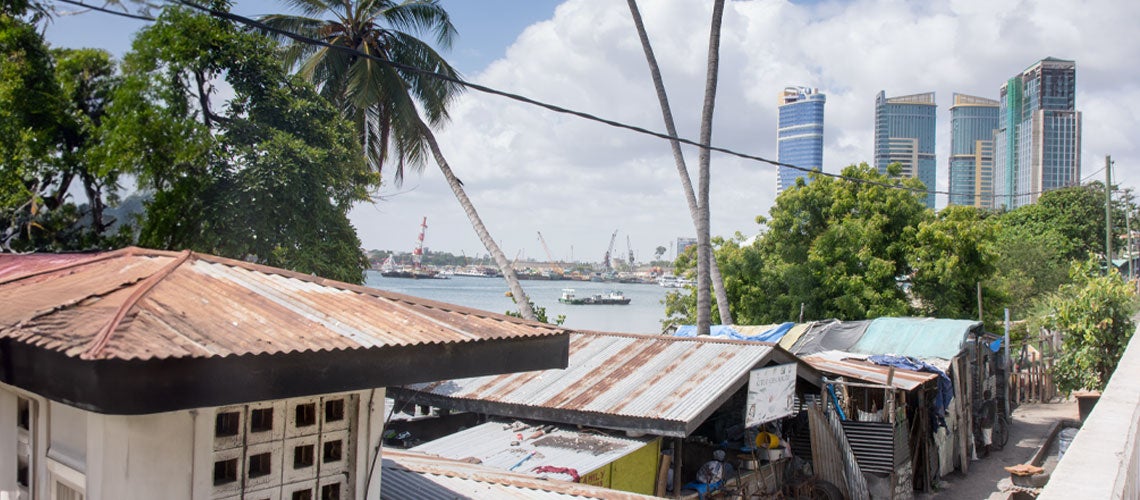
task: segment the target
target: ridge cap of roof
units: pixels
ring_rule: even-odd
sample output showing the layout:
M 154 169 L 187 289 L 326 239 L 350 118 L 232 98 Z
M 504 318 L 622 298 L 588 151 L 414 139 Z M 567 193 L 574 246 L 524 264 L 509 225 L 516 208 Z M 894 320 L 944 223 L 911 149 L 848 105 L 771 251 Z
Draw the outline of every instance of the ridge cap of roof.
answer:
M 196 254 L 189 250 L 184 250 L 179 256 L 139 284 L 139 288 L 133 291 L 124 302 L 120 304 L 113 317 L 96 335 L 89 346 L 80 355 L 81 359 L 89 360 L 96 359 L 102 352 L 109 342 L 113 333 L 118 327 L 129 311 L 156 286 L 183 264 Z M 135 254 L 127 251 L 128 256 Z M 128 247 L 128 251 L 137 247 Z

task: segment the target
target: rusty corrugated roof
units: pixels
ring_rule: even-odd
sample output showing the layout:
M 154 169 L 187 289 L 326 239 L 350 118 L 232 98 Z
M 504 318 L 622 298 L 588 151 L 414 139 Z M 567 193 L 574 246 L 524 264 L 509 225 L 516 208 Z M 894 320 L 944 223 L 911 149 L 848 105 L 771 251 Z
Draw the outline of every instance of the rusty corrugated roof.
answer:
M 157 251 L 133 247 L 106 253 L 61 255 L 0 255 L 0 337 L 85 359 L 138 359 L 193 358 L 469 342 L 566 334 L 566 330 L 550 325 L 525 321 L 503 315 L 352 285 L 279 269 L 199 253 Z
M 813 355 L 800 358 L 820 371 L 875 384 L 886 385 L 890 368 L 851 358 L 837 359 L 833 356 Z M 938 374 L 923 372 L 918 372 L 896 368 L 890 386 L 896 388 L 909 391 L 937 378 Z
M 587 425 L 672 436 L 686 436 L 734 392 L 747 383 L 749 371 L 773 361 L 782 363 L 797 362 L 793 356 L 772 344 L 719 339 L 588 332 L 571 332 L 568 368 L 461 379 L 389 388 L 393 397 L 423 401 L 439 406 L 498 415 Z M 800 374 L 815 371 L 801 362 Z
M 657 498 L 649 496 L 584 484 L 541 479 L 530 475 L 499 470 L 485 466 L 403 450 L 382 448 L 381 499 L 491 498 L 496 499 L 558 499 L 575 498 L 609 500 L 635 500 Z

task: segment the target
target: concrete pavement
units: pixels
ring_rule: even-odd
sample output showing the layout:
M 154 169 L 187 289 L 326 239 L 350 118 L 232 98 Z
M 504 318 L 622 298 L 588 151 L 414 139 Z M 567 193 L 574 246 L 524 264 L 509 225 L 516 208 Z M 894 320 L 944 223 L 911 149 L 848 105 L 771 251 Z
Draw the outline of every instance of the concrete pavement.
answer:
M 1024 404 L 1013 411 L 1013 420 L 1008 444 L 1000 451 L 992 452 L 989 457 L 970 462 L 968 475 L 955 472 L 943 478 L 938 491 L 931 494 L 916 494 L 916 498 L 927 499 L 979 499 L 1002 500 L 1008 497 L 998 489 L 998 482 L 1009 476 L 1003 467 L 1028 462 L 1047 438 L 1053 423 L 1065 419 L 1078 419 L 1077 400 L 1070 398 L 1061 402 Z

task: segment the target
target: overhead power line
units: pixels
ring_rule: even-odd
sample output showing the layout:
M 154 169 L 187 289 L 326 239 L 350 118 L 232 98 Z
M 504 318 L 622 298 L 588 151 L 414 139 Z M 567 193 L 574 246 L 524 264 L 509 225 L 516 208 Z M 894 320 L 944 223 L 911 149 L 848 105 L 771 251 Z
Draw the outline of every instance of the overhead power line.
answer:
M 984 196 L 977 193 L 955 193 L 933 189 L 918 189 L 895 183 L 890 183 L 852 177 L 794 165 L 714 145 L 705 145 L 693 140 L 656 131 L 572 109 L 427 70 L 395 62 L 349 47 L 334 44 L 270 26 L 259 21 L 229 12 L 221 11 L 186 0 L 166 0 L 166 2 L 198 10 L 213 16 L 263 31 L 277 34 L 305 44 L 316 45 L 370 60 L 404 71 L 411 72 L 445 81 L 486 94 L 498 96 L 549 110 L 557 113 L 570 115 L 609 126 L 680 143 L 717 152 L 739 158 L 808 173 L 814 172 L 818 175 L 863 184 L 903 190 L 917 194 L 959 196 L 978 198 Z M 154 18 L 94 7 L 75 0 L 58 0 L 66 3 L 78 5 L 111 14 L 154 22 Z M 988 195 L 994 198 L 1003 197 L 1013 197 L 1043 194 L 1045 190 L 998 195 Z
M 91 5 L 75 0 L 56 0 L 61 2 L 82 7 L 93 10 L 106 13 L 143 21 L 155 21 L 156 19 L 152 17 L 125 12 L 115 11 L 102 7 Z

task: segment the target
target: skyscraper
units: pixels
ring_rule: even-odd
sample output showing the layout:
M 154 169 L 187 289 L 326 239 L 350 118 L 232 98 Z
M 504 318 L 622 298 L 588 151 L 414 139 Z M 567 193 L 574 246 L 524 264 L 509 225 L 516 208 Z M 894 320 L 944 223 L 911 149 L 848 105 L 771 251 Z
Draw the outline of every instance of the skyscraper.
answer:
M 951 149 L 949 163 L 949 203 L 956 205 L 969 205 L 988 208 L 992 207 L 993 134 L 998 125 L 999 103 L 995 100 L 955 93 L 953 97 L 953 104 L 950 108 L 951 118 Z
M 888 165 L 895 163 L 901 164 L 903 177 L 916 177 L 925 184 L 927 190 L 936 190 L 936 170 L 935 147 L 936 111 L 935 96 L 934 92 L 888 98 L 881 90 L 876 99 L 875 122 L 875 167 L 885 175 Z M 935 196 L 927 194 L 923 199 L 927 207 L 934 208 Z
M 803 87 L 785 87 L 779 98 L 779 108 L 777 135 L 778 161 L 784 163 L 810 169 L 822 169 L 825 94 L 820 93 L 818 89 Z M 778 168 L 777 193 L 795 184 L 797 178 L 806 177 L 806 172 L 781 166 Z
M 1075 184 L 1080 181 L 1081 113 L 1075 109 L 1075 62 L 1050 57 L 1041 60 L 1007 81 L 1000 89 L 999 127 L 995 134 L 994 180 L 995 204 L 1011 208 L 1034 203 L 1042 192 Z

